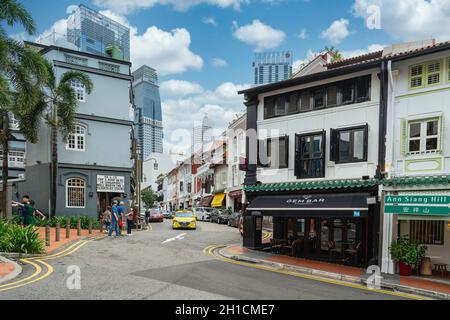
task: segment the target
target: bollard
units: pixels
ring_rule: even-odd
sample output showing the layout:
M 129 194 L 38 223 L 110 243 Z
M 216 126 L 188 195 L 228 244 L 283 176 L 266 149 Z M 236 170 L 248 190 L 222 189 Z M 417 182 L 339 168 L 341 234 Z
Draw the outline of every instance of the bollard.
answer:
M 101 222 L 99 228 L 100 233 L 103 234 L 103 222 Z
M 50 226 L 48 223 L 45 228 L 45 242 L 47 247 L 51 246 L 50 245 Z
M 60 223 L 56 223 L 55 237 L 55 241 L 58 242 L 60 241 Z
M 78 218 L 77 227 L 77 235 L 78 237 L 81 236 L 81 218 Z
M 88 228 L 89 232 L 89 235 L 92 235 L 92 220 L 93 219 L 89 218 L 89 224 Z
M 66 224 L 66 239 L 70 239 L 70 234 L 71 230 L 70 225 L 70 219 L 67 219 Z

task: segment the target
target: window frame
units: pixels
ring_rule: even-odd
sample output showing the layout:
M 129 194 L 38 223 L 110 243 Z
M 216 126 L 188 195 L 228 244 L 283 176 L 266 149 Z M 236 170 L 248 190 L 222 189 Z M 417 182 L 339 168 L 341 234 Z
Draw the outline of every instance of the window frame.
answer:
M 330 160 L 335 162 L 335 164 L 361 163 L 368 161 L 368 135 L 369 137 L 368 123 L 367 125 L 335 129 L 337 136 L 337 149 L 336 151 L 339 159 L 335 161 L 330 159 Z M 354 159 L 354 141 L 355 131 L 361 131 L 361 129 L 364 133 L 364 155 L 363 159 Z M 349 156 L 349 160 L 340 160 L 340 137 L 343 132 L 350 132 L 350 141 Z M 331 143 L 333 145 L 333 137 Z M 332 153 L 330 151 L 330 156 Z
M 445 221 L 441 221 L 437 220 L 436 221 L 430 220 L 410 220 L 409 223 L 408 233 L 411 240 L 415 240 L 423 245 L 444 246 L 445 244 L 445 229 L 446 225 Z M 431 238 L 434 241 L 430 241 Z M 437 240 L 441 239 L 441 241 Z
M 406 145 L 407 155 L 408 155 L 433 154 L 443 151 L 440 149 L 442 136 L 441 135 L 442 121 L 441 117 L 432 117 L 428 118 L 409 120 L 407 122 L 407 135 L 406 139 L 407 147 Z M 434 121 L 438 122 L 437 134 L 428 136 L 427 127 L 428 123 Z M 411 138 L 411 124 L 421 124 L 420 134 L 420 138 Z M 434 139 L 437 138 L 437 148 L 433 150 L 426 150 L 426 143 L 427 139 Z M 410 142 L 413 140 L 420 140 L 420 147 L 419 151 L 410 151 Z
M 70 83 L 71 88 L 74 90 L 76 97 L 77 101 L 80 102 L 86 102 L 86 89 L 84 85 L 81 81 L 77 80 L 72 80 Z M 81 99 L 80 97 L 81 95 Z
M 424 80 L 426 72 L 425 67 L 423 63 L 418 63 L 420 64 L 414 64 L 409 66 L 408 69 L 408 79 L 409 83 L 408 84 L 409 90 L 413 90 L 420 89 L 425 87 L 425 82 Z M 419 66 L 423 69 L 420 75 L 420 76 L 412 76 L 412 69 Z M 420 77 L 421 81 L 421 86 L 412 86 L 412 82 L 413 78 L 418 78 Z
M 425 86 L 427 87 L 431 87 L 435 86 L 440 85 L 443 83 L 443 71 L 444 61 L 443 63 L 442 59 L 437 59 L 431 61 L 425 62 L 426 70 L 425 69 L 426 73 Z M 431 72 L 431 74 L 438 74 L 439 76 L 439 82 L 431 84 L 428 83 L 428 78 L 430 74 L 428 69 L 430 65 L 435 64 L 435 63 L 439 63 L 440 64 L 439 71 L 437 72 Z
M 86 198 L 87 188 L 87 184 L 86 180 L 80 177 L 72 177 L 66 179 L 65 187 L 66 195 L 66 208 L 73 209 L 84 209 L 86 208 L 86 204 L 87 196 Z M 70 188 L 82 189 L 83 191 L 83 206 L 69 206 L 69 182 L 74 180 L 83 181 L 84 186 L 81 187 L 77 186 L 70 186 Z
M 87 137 L 87 130 L 88 132 L 87 126 L 83 125 L 84 124 L 77 123 L 75 126 L 75 133 L 73 133 L 69 134 L 68 138 L 68 142 L 66 144 L 66 150 L 69 151 L 84 152 L 86 151 Z M 83 148 L 81 149 L 78 148 L 79 143 L 78 142 L 78 137 L 82 137 L 83 139 Z M 70 141 L 71 137 L 74 137 L 74 141 L 75 147 L 73 148 L 70 147 Z M 78 127 L 83 128 L 85 134 L 81 134 L 76 132 Z
M 450 83 L 450 57 L 449 57 L 445 60 L 447 60 L 446 63 L 447 71 L 446 78 L 446 82 L 449 83 Z
M 326 177 L 326 131 L 318 131 L 316 132 L 307 133 L 301 134 L 295 134 L 295 163 L 294 174 L 298 180 L 309 179 L 318 179 Z M 302 171 L 304 161 L 319 160 L 314 158 L 308 159 L 304 159 L 303 154 L 303 149 L 301 144 L 302 138 L 319 136 L 320 135 L 322 136 L 322 140 L 321 151 L 322 155 L 319 159 L 323 160 L 321 162 L 322 168 L 320 176 L 302 176 L 303 169 Z
M 274 170 L 279 169 L 281 170 L 289 168 L 289 138 L 288 134 L 283 136 L 269 138 L 260 140 L 258 140 L 258 167 L 263 168 L 270 169 Z M 281 166 L 280 157 L 282 153 L 278 152 L 279 156 L 278 163 L 279 167 L 273 167 L 271 161 L 269 161 L 271 157 L 271 143 L 275 140 L 285 140 L 285 157 L 286 163 Z M 264 158 L 265 156 L 267 164 L 262 163 L 260 157 L 260 153 L 265 151 Z M 264 146 L 262 152 L 261 150 L 261 145 Z
M 445 61 L 441 59 L 434 59 L 436 60 L 425 61 L 421 63 L 412 64 L 408 68 L 408 82 L 409 80 L 408 86 L 409 90 L 413 90 L 422 89 L 435 86 L 441 85 L 443 84 L 444 70 Z M 430 84 L 428 82 L 428 78 L 430 74 L 439 74 L 439 82 Z M 419 66 L 423 67 L 422 68 L 422 72 L 420 76 L 412 76 L 412 69 Z M 429 66 L 436 63 L 440 63 L 440 67 L 438 72 L 429 72 Z M 422 82 L 421 86 L 412 86 L 412 82 L 413 78 L 420 78 Z M 447 76 L 447 81 L 450 76 L 450 73 L 448 78 Z
M 337 81 L 321 85 L 276 95 L 268 96 L 264 98 L 263 111 L 263 116 L 264 120 L 272 119 L 290 115 L 315 111 L 320 110 L 371 101 L 372 91 L 372 74 L 365 75 L 340 81 Z M 367 97 L 361 97 L 357 99 L 357 84 L 361 81 L 367 84 Z M 336 86 L 336 104 L 328 104 L 329 88 L 331 88 Z M 343 88 L 346 86 L 351 86 L 351 100 L 343 101 Z M 284 99 L 285 104 L 284 113 L 279 113 L 277 109 L 277 99 Z M 316 95 L 318 92 L 322 92 L 323 105 L 319 107 L 315 105 L 317 97 Z M 297 105 L 293 109 L 291 106 L 291 101 L 295 101 Z M 306 99 L 308 107 L 303 109 Z M 295 96 L 295 99 L 291 99 Z

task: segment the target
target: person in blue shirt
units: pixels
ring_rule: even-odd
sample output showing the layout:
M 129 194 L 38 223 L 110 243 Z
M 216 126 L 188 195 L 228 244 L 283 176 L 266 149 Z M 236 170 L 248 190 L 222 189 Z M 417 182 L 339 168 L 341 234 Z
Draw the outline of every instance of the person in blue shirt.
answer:
M 111 225 L 107 236 L 111 237 L 113 232 L 114 230 L 116 234 L 116 237 L 119 237 L 120 235 L 119 221 L 121 221 L 122 217 L 121 210 L 118 205 L 118 201 L 114 199 L 112 209 Z

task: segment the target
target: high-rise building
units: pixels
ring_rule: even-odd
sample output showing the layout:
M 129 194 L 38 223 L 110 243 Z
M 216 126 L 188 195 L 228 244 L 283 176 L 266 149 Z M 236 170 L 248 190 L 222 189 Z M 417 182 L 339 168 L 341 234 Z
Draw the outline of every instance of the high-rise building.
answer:
M 135 113 L 136 137 L 138 141 L 138 147 L 140 151 L 141 160 L 145 160 L 151 153 L 163 153 L 163 132 L 162 113 L 160 93 L 159 94 L 158 78 L 156 70 L 145 65 L 137 69 L 133 74 L 134 80 L 133 84 L 135 97 L 135 102 L 136 108 Z
M 75 45 L 81 51 L 97 55 L 99 55 L 121 60 L 130 61 L 130 29 L 123 25 L 81 4 L 70 16 L 67 23 L 67 41 Z
M 211 129 L 212 129 L 209 118 L 207 114 L 205 114 L 202 120 L 202 122 L 194 123 L 193 133 L 192 140 L 192 153 L 197 157 L 193 160 L 197 161 L 194 163 L 200 163 L 203 159 L 203 153 L 205 150 L 205 146 L 207 143 L 212 141 L 212 134 Z
M 292 73 L 293 60 L 293 56 L 292 52 L 288 51 L 282 52 L 269 52 L 257 53 L 255 56 L 255 61 L 253 62 L 254 74 L 254 84 L 259 85 L 268 84 L 289 79 Z

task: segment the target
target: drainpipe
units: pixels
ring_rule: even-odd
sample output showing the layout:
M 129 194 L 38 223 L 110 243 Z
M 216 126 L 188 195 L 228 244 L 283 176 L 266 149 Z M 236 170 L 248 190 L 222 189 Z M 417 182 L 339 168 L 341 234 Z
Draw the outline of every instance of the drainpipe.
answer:
M 388 78 L 388 86 L 390 97 L 388 106 L 389 122 L 389 132 L 387 141 L 390 143 L 389 147 L 389 172 L 388 176 L 391 177 L 394 168 L 395 138 L 395 112 L 394 108 L 395 100 L 395 84 L 392 69 L 392 62 L 390 59 L 387 64 Z M 393 239 L 393 231 L 395 220 L 393 214 L 385 214 L 383 209 L 382 222 L 383 229 L 382 242 L 382 261 L 381 265 L 382 269 L 382 273 L 395 274 L 395 266 L 390 254 L 389 247 Z M 382 209 L 384 206 L 384 199 L 382 196 Z M 382 195 L 385 195 L 384 190 L 382 190 Z

